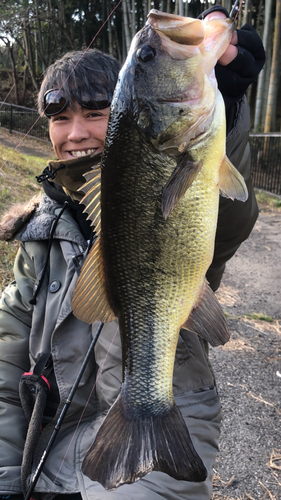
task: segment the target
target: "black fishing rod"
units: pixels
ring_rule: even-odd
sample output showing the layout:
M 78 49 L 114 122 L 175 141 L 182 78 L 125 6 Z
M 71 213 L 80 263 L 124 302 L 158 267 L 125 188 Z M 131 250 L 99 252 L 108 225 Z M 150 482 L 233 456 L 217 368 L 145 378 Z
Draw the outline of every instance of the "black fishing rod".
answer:
M 33 476 L 27 492 L 23 500 L 29 500 L 34 490 L 39 478 L 40 474 L 49 454 L 49 453 L 63 421 L 79 384 L 93 350 L 100 334 L 103 326 L 103 322 L 100 322 L 89 348 L 84 359 L 75 381 L 71 389 L 67 399 L 65 403 L 59 416 L 52 434 L 48 443 L 43 453 L 39 463 L 35 472 Z
M 240 11 L 241 5 L 243 1 L 243 0 L 236 0 L 234 4 L 230 13 L 230 18 L 231 18 L 235 17 L 233 18 L 235 19 L 239 11 Z M 239 1 L 240 1 L 240 6 L 239 4 Z

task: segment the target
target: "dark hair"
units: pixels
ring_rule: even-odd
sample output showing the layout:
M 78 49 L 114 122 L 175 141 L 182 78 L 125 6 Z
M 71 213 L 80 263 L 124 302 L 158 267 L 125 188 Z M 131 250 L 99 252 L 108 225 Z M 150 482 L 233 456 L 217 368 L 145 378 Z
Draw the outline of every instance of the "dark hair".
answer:
M 63 85 L 63 92 L 68 102 L 72 105 L 75 99 L 70 91 L 76 89 L 83 85 L 84 90 L 93 89 L 100 94 L 105 87 L 109 93 L 113 94 L 117 81 L 121 65 L 115 58 L 96 49 L 91 49 L 86 51 L 75 51 L 66 53 L 64 56 L 47 68 L 38 96 L 38 109 L 41 115 L 44 110 L 43 98 L 46 91 L 52 89 L 58 89 Z

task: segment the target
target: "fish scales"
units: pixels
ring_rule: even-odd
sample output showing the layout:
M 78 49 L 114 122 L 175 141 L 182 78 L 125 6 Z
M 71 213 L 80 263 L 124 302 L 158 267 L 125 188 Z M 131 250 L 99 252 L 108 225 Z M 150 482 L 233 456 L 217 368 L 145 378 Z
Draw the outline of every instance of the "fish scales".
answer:
M 109 412 L 83 462 L 83 472 L 110 490 L 124 484 L 134 482 L 153 470 L 165 472 L 175 478 L 190 481 L 203 481 L 206 477 L 206 469 L 194 448 L 182 416 L 174 401 L 172 384 L 175 354 L 180 327 L 190 328 L 214 345 L 227 342 L 229 336 L 224 316 L 204 278 L 213 256 L 220 190 L 224 196 L 245 200 L 247 195 L 244 181 L 225 156 L 225 109 L 212 72 L 217 59 L 230 39 L 232 28 L 230 21 L 215 20 L 212 24 L 152 11 L 147 24 L 134 38 L 127 60 L 121 72 L 112 103 L 101 169 L 101 230 L 97 241 L 85 263 L 74 294 L 73 307 L 76 315 L 86 321 L 108 321 L 118 316 L 122 343 L 123 382 L 119 396 Z M 100 283 L 99 295 L 93 292 L 93 310 L 89 316 L 91 290 L 97 290 L 94 278 Z M 85 185 L 86 199 L 95 180 Z M 103 315 L 95 308 L 100 301 L 103 305 Z
M 126 158 L 117 158 L 115 163 L 107 156 L 108 164 L 113 167 L 107 169 L 103 185 L 108 186 L 108 179 L 115 179 L 113 196 L 110 184 L 108 195 L 105 188 L 104 196 L 107 201 L 106 211 L 108 215 L 102 224 L 103 236 L 103 244 L 107 253 L 108 291 L 119 289 L 118 308 L 122 312 L 119 317 L 120 325 L 126 352 L 126 369 L 131 378 L 127 385 L 127 396 L 132 402 L 132 407 L 138 407 L 130 396 L 131 386 L 135 395 L 139 377 L 146 382 L 149 392 L 142 393 L 142 404 L 146 405 L 147 393 L 150 399 L 148 405 L 152 404 L 151 389 L 157 398 L 157 387 L 166 386 L 172 395 L 172 374 L 179 326 L 185 321 L 191 310 L 195 287 L 198 294 L 202 287 L 204 277 L 201 268 L 208 268 L 212 255 L 212 250 L 206 249 L 202 241 L 206 232 L 212 225 L 214 233 L 216 225 L 210 221 L 208 204 L 205 205 L 205 214 L 200 207 L 202 197 L 194 200 L 194 193 L 186 194 L 186 200 L 182 200 L 166 222 L 163 218 L 161 208 L 162 189 L 174 169 L 173 163 L 167 164 L 163 177 L 163 155 L 159 155 L 159 160 L 154 154 L 153 163 L 146 164 L 147 155 L 142 142 L 138 150 L 135 137 L 133 151 L 127 151 Z M 155 353 L 155 362 L 151 365 L 157 368 L 152 377 L 148 368 L 151 364 L 151 352 Z M 111 157 L 116 159 L 118 144 L 116 140 L 116 148 L 110 147 Z M 183 261 L 180 249 L 185 247 L 189 258 Z M 129 285 L 124 269 L 130 269 L 130 281 Z M 115 211 L 114 221 L 110 220 L 111 211 Z M 201 229 L 199 223 L 196 213 L 200 213 Z M 198 187 L 194 185 L 194 192 L 198 194 Z M 159 370 L 162 361 L 165 369 Z M 121 212 L 118 208 L 119 204 L 124 207 Z M 192 217 L 185 217 L 190 210 Z M 199 283 L 197 278 L 198 274 L 202 275 Z M 145 195 L 149 189 L 152 196 Z M 195 184 L 202 184 L 200 178 Z M 170 286 L 174 283 L 171 294 Z M 149 168 L 150 176 L 146 175 Z

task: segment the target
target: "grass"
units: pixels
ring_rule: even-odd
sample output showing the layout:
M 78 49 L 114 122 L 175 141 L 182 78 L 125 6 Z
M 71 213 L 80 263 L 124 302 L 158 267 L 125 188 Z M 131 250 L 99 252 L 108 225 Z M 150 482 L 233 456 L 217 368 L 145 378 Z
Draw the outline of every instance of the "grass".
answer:
M 261 321 L 270 322 L 268 323 L 273 323 L 274 321 L 274 319 L 272 317 L 262 313 L 253 313 L 251 314 L 244 314 L 243 316 L 251 320 L 251 319 Z
M 0 215 L 2 215 L 12 204 L 26 201 L 36 194 L 40 190 L 40 186 L 36 182 L 35 176 L 40 174 L 46 165 L 46 159 L 33 156 L 23 155 L 12 149 L 0 146 Z
M 23 155 L 12 149 L 0 146 L 0 217 L 14 204 L 24 202 L 32 198 L 35 194 L 39 193 L 41 188 L 36 181 L 35 176 L 40 174 L 46 166 L 46 159 L 33 156 Z M 18 242 L 6 242 L 0 241 L 0 291 L 13 279 L 13 274 L 12 269 L 14 260 L 18 247 Z
M 227 319 L 232 319 L 237 320 L 241 319 L 246 318 L 250 320 L 264 321 L 270 323 L 272 323 L 276 320 L 270 316 L 265 314 L 261 312 L 260 313 L 244 314 L 236 316 L 234 316 L 230 314 L 226 311 L 224 309 L 224 314 Z

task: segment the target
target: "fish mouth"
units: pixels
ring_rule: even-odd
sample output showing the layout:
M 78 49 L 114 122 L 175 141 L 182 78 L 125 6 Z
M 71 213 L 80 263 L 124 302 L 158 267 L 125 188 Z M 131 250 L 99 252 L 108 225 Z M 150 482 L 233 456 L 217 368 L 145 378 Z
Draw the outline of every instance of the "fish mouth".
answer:
M 203 23 L 199 20 L 161 12 L 153 8 L 149 13 L 147 23 L 151 25 L 156 31 L 168 37 L 173 42 L 184 45 L 193 46 L 197 46 L 201 44 L 204 39 L 205 35 L 204 27 Z
M 162 49 L 174 59 L 178 60 L 190 58 L 198 55 L 204 61 L 205 72 L 209 77 L 217 61 L 225 51 L 231 39 L 232 33 L 234 29 L 234 22 L 230 19 L 221 19 L 201 20 L 170 14 L 153 9 L 149 12 L 146 26 L 150 26 L 159 36 L 161 40 Z

